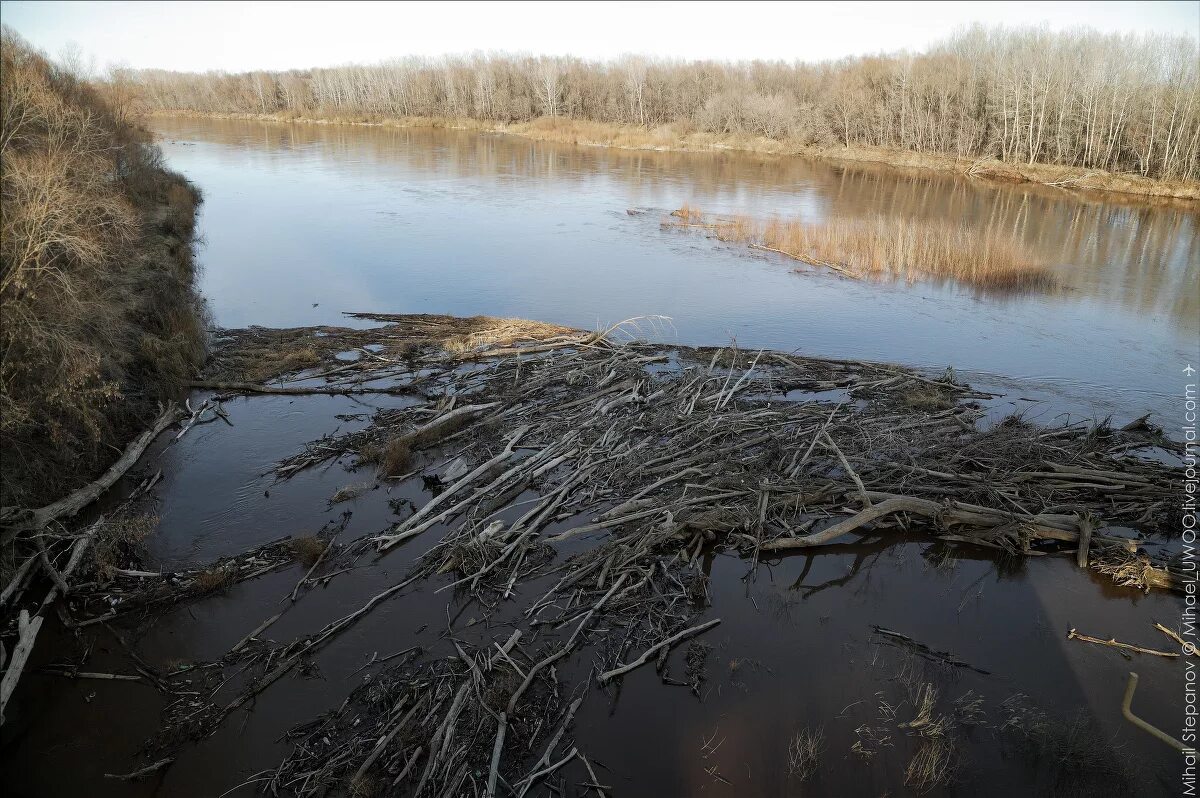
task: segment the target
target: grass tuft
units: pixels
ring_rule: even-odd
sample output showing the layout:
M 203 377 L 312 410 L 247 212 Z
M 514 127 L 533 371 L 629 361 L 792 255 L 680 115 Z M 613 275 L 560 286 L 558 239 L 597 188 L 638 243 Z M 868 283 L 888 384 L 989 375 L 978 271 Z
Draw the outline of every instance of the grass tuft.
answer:
M 381 456 L 381 468 L 384 475 L 389 476 L 399 476 L 409 470 L 413 460 L 412 441 L 406 436 L 398 436 L 390 439 L 384 447 Z
M 825 737 L 823 729 L 815 729 L 806 728 L 797 732 L 790 740 L 788 751 L 788 764 L 789 774 L 800 781 L 804 781 L 810 778 L 816 771 L 819 765 L 821 756 L 825 747 Z
M 217 566 L 201 572 L 193 579 L 191 590 L 198 595 L 204 595 L 226 591 L 235 583 L 237 574 L 233 568 Z
M 293 556 L 303 567 L 312 567 L 320 558 L 328 546 L 327 542 L 315 536 L 305 536 L 291 539 L 288 543 Z

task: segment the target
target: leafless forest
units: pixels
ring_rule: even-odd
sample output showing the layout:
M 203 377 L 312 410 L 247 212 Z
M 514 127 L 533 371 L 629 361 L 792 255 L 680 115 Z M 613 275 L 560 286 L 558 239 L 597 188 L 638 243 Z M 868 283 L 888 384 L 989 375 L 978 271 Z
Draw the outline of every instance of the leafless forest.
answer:
M 615 62 L 479 54 L 438 58 L 400 58 L 381 64 L 280 72 L 186 74 L 161 71 L 115 71 L 110 80 L 114 89 L 140 89 L 150 109 L 364 118 L 414 117 L 463 118 L 509 123 L 555 116 L 606 124 L 786 140 L 799 146 L 867 146 L 1132 173 L 1166 180 L 1200 178 L 1200 84 L 1197 42 L 1185 37 L 1106 35 L 1084 29 L 1068 33 L 975 26 L 917 55 L 902 54 L 849 59 L 823 64 L 681 62 L 630 56 Z

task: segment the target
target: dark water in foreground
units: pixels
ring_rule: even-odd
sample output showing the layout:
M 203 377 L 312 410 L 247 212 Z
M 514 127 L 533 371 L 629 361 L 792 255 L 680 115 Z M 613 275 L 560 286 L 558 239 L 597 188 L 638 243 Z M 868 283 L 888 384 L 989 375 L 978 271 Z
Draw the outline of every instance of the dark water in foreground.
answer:
M 1009 563 L 966 548 L 943 561 L 935 544 L 886 536 L 765 562 L 753 578 L 745 561 L 722 555 L 708 561 L 713 616 L 724 622 L 704 638 L 712 645 L 702 702 L 685 688 L 664 685 L 650 666 L 627 676 L 615 700 L 593 689 L 578 714 L 574 739 L 591 760 L 612 769 L 603 777 L 620 796 L 866 796 L 915 794 L 902 784 L 915 740 L 880 718 L 883 702 L 898 707 L 899 721 L 912 715 L 904 703 L 913 680 L 937 684 L 942 713 L 971 691 L 982 700 L 983 719 L 959 742 L 959 782 L 932 795 L 1171 795 L 1177 760 L 1173 753 L 1120 719 L 1119 703 L 1129 669 L 1142 677 L 1134 708 L 1161 728 L 1178 729 L 1182 714 L 1182 664 L 1144 655 L 1129 662 L 1112 650 L 1065 639 L 1068 627 L 1158 648 L 1168 647 L 1151 620 L 1173 624 L 1181 609 L 1178 597 L 1123 589 L 1059 556 Z M 4 729 L 4 769 L 11 796 L 217 796 L 276 764 L 289 748 L 278 739 L 285 730 L 338 707 L 352 688 L 380 667 L 358 670 L 370 659 L 422 643 L 439 655 L 452 653 L 438 637 L 461 606 L 435 591 L 450 575 L 386 602 L 316 656 L 317 677 L 290 675 L 263 694 L 247 713 L 236 713 L 210 738 L 184 748 L 160 781 L 130 784 L 103 779 L 101 774 L 133 771 L 143 744 L 155 735 L 162 698 L 145 684 L 77 681 L 30 671 Z M 330 508 L 328 498 L 341 486 L 370 477 L 341 468 L 311 469 L 282 484 L 262 475 L 280 458 L 326 431 L 354 426 L 333 417 L 372 409 L 345 397 L 260 397 L 227 402 L 233 428 L 218 423 L 196 428 L 148 466 L 164 472 L 156 506 L 161 521 L 150 550 L 165 566 L 206 561 L 288 534 L 311 534 L 349 508 L 354 514 L 341 540 L 379 532 L 394 519 L 388 499 L 428 497 L 413 480 Z M 138 645 L 153 666 L 217 658 L 280 606 L 303 572 L 297 565 L 172 612 L 150 625 Z M 441 537 L 436 527 L 397 551 L 307 593 L 267 634 L 276 641 L 291 640 L 349 612 L 402 577 L 412 560 Z M 1104 774 L 1057 766 L 1047 752 L 1029 754 L 1006 723 L 1005 701 L 1042 712 L 1065 739 L 1106 759 L 1119 756 L 1137 767 L 1136 790 L 1114 786 Z M 787 740 L 805 725 L 825 730 L 825 750 L 817 777 L 801 785 L 786 778 Z M 871 635 L 875 624 L 910 635 L 991 675 L 917 660 Z M 97 629 L 89 670 L 133 672 L 117 642 Z M 77 654 L 86 646 L 54 628 L 39 642 L 34 667 Z M 586 650 L 561 668 L 563 682 L 585 677 L 594 655 Z M 890 736 L 867 757 L 852 748 L 875 730 Z M 468 606 L 454 626 L 466 640 L 477 607 Z M 484 640 L 508 637 L 509 628 L 473 629 Z M 1085 736 L 1071 725 L 1077 718 L 1094 722 L 1099 731 Z M 684 679 L 681 649 L 668 665 L 673 678 Z M 525 591 L 538 596 L 546 586 L 532 582 Z M 253 795 L 252 784 L 230 794 Z
M 338 323 L 340 310 L 418 311 L 522 316 L 586 326 L 653 312 L 673 317 L 672 337 L 711 343 L 736 335 L 740 344 L 961 369 L 969 378 L 1046 400 L 1044 413 L 1173 413 L 1177 365 L 1195 345 L 1197 218 L 1182 211 L 1083 202 L 1065 195 L 733 155 L 699 156 L 575 149 L 457 133 L 185 121 L 162 123 L 168 160 L 205 189 L 204 290 L 221 325 Z M 963 550 L 946 560 L 930 542 L 866 536 L 858 542 L 766 562 L 753 577 L 746 562 L 721 555 L 710 560 L 712 615 L 725 621 L 704 639 L 713 645 L 702 701 L 644 668 L 627 678 L 615 700 L 593 690 L 580 710 L 573 736 L 617 796 L 894 796 L 916 794 L 903 783 L 914 739 L 880 720 L 884 705 L 901 705 L 913 681 L 935 682 L 945 710 L 970 691 L 982 699 L 982 718 L 960 742 L 959 778 L 933 795 L 1177 795 L 1178 759 L 1120 718 L 1119 703 L 1129 669 L 1140 673 L 1137 714 L 1176 734 L 1182 719 L 1183 663 L 1068 641 L 1066 629 L 1168 649 L 1153 620 L 1174 626 L 1181 608 L 1178 598 L 1122 589 L 1060 557 L 1014 563 Z M 29 671 L 2 731 L 6 794 L 25 796 L 209 796 L 254 794 L 254 784 L 235 789 L 286 754 L 283 731 L 333 708 L 375 667 L 354 673 L 370 659 L 422 642 L 442 654 L 437 637 L 455 611 L 434 582 L 382 605 L 316 656 L 317 678 L 289 675 L 200 744 L 185 747 L 161 779 L 126 784 L 101 777 L 138 768 L 137 752 L 155 732 L 162 698 L 143 683 L 77 681 Z M 413 480 L 331 508 L 327 500 L 338 488 L 370 477 L 335 464 L 277 484 L 266 474 L 276 462 L 321 435 L 365 423 L 349 417 L 390 403 L 341 397 L 255 397 L 226 403 L 233 425 L 199 426 L 143 469 L 161 471 L 151 555 L 165 566 L 208 561 L 284 535 L 313 533 L 347 508 L 354 514 L 342 540 L 383 531 L 395 519 L 388 499 L 428 500 Z M 793 211 L 816 216 L 883 209 L 919 216 L 951 215 L 1011 226 L 1047 252 L 1057 252 L 1071 291 L 1053 296 L 994 297 L 949 286 L 874 286 L 791 273 L 789 265 L 659 229 L 657 215 L 685 201 L 717 211 Z M 301 575 L 298 565 L 177 610 L 153 624 L 139 641 L 151 665 L 216 658 L 278 608 Z M 309 633 L 393 584 L 443 531 L 436 526 L 416 541 L 310 592 L 269 631 L 275 641 Z M 1046 747 L 1031 755 L 1007 723 L 1005 704 L 1036 709 L 1075 747 L 1131 762 L 1138 774 L 1125 786 Z M 817 776 L 802 785 L 786 776 L 787 741 L 802 726 L 823 728 L 826 743 Z M 897 630 L 989 673 L 921 663 L 871 634 L 873 624 Z M 75 653 L 84 646 L 50 620 L 34 655 L 33 668 Z M 131 664 L 105 629 L 96 629 L 90 670 L 128 672 Z M 566 660 L 564 677 L 583 673 L 593 664 L 589 651 Z M 1099 736 L 1081 735 L 1076 717 L 1095 723 Z M 645 216 L 628 216 L 630 206 L 656 209 Z M 682 679 L 681 650 L 669 666 Z M 476 631 L 503 640 L 507 628 Z

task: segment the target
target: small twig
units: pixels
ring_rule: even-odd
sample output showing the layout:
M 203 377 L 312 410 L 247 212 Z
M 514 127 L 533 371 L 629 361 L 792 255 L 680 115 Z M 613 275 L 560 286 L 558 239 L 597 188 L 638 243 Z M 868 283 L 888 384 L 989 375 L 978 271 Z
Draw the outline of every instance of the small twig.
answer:
M 1071 628 L 1068 633 L 1068 639 L 1076 639 L 1081 641 L 1115 648 L 1119 650 L 1140 653 L 1169 658 L 1177 658 L 1181 656 L 1179 652 L 1166 652 L 1117 641 L 1113 638 L 1106 640 L 1078 633 L 1075 629 Z
M 145 767 L 127 774 L 115 774 L 105 773 L 103 777 L 123 781 L 136 781 L 143 777 L 156 772 L 168 766 L 174 762 L 174 757 L 168 757 L 151 764 Z

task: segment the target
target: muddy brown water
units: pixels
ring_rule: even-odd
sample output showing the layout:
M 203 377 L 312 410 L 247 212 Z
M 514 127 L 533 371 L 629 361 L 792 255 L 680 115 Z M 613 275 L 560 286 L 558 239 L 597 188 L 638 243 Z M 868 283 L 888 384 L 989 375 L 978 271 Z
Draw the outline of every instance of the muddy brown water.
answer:
M 555 146 L 467 133 L 190 121 L 159 122 L 169 161 L 205 189 L 204 291 L 223 325 L 339 322 L 340 310 L 420 311 L 525 316 L 586 327 L 643 313 L 668 313 L 674 326 L 651 332 L 689 342 L 720 343 L 735 333 L 740 344 L 960 369 L 970 380 L 1008 389 L 996 413 L 1034 397 L 1038 413 L 1168 417 L 1176 411 L 1175 366 L 1194 348 L 1197 269 L 1196 217 L 1184 209 L 1085 200 L 1060 192 L 747 156 L 620 152 Z M 1177 735 L 1183 720 L 1183 663 L 1067 641 L 1066 629 L 1169 649 L 1151 623 L 1176 624 L 1180 599 L 1121 588 L 1059 556 L 1014 562 L 892 534 L 767 561 L 751 574 L 748 562 L 722 554 L 705 559 L 717 627 L 702 638 L 711 646 L 702 696 L 663 683 L 651 666 L 632 673 L 614 690 L 591 689 L 576 720 L 573 738 L 617 796 L 870 796 L 915 794 L 903 782 L 916 740 L 881 715 L 918 679 L 938 685 L 942 712 L 970 691 L 982 700 L 982 719 L 961 736 L 959 778 L 931 795 L 1177 795 L 1179 757 L 1121 719 L 1119 705 L 1128 670 L 1140 673 L 1136 712 Z M 24 796 L 209 796 L 254 794 L 253 778 L 287 753 L 284 731 L 339 706 L 353 687 L 380 669 L 365 662 L 419 643 L 442 655 L 448 617 L 467 640 L 506 639 L 509 628 L 470 624 L 479 610 L 433 593 L 445 577 L 388 600 L 316 656 L 316 672 L 287 676 L 201 742 L 187 745 L 163 774 L 135 784 L 104 779 L 145 764 L 139 754 L 156 733 L 163 699 L 146 684 L 65 679 L 36 671 L 93 645 L 88 670 L 131 672 L 122 647 L 102 628 L 77 639 L 50 619 L 1 731 L 5 794 Z M 396 520 L 390 500 L 428 498 L 417 479 L 330 506 L 337 488 L 371 478 L 340 462 L 276 483 L 271 465 L 324 434 L 365 424 L 369 413 L 404 400 L 316 396 L 244 398 L 225 403 L 233 423 L 198 426 L 175 445 L 161 439 L 139 469 L 164 471 L 151 509 L 161 519 L 148 554 L 166 569 L 209 561 L 285 535 L 313 533 L 347 509 L 354 513 L 342 539 L 377 533 Z M 658 214 L 685 201 L 714 210 L 842 214 L 884 209 L 916 216 L 962 216 L 1011 226 L 1057 260 L 1072 289 L 1067 294 L 994 297 L 946 285 L 875 286 L 791 273 L 791 265 L 658 229 Z M 298 565 L 179 608 L 147 627 L 137 645 L 153 666 L 215 658 L 277 610 L 302 573 Z M 443 530 L 437 528 L 306 595 L 268 633 L 281 642 L 313 631 L 396 582 Z M 1032 751 L 1008 728 L 1006 705 L 1042 712 L 1059 739 L 1131 766 L 1133 779 L 1125 784 L 1044 746 Z M 803 784 L 787 776 L 788 739 L 802 727 L 822 728 L 826 742 L 817 774 Z M 988 673 L 926 662 L 872 633 L 875 625 L 898 631 Z M 564 683 L 587 674 L 596 654 L 589 648 L 561 668 Z M 669 675 L 684 679 L 682 646 L 668 661 Z M 1095 725 L 1096 735 L 1079 734 L 1081 719 Z

